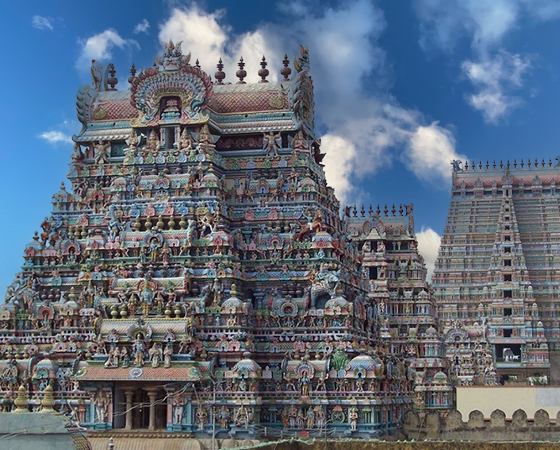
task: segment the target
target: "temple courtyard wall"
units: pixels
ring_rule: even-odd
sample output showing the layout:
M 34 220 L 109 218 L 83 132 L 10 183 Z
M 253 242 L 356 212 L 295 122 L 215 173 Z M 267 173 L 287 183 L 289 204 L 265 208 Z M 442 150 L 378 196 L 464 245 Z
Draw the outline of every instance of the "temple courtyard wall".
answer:
M 504 412 L 507 419 L 511 419 L 516 410 L 523 409 L 529 419 L 533 419 L 536 412 L 540 410 L 546 411 L 554 419 L 560 410 L 560 387 L 556 386 L 473 386 L 466 387 L 457 385 L 456 392 L 456 408 L 464 417 L 468 417 L 471 411 L 477 410 L 483 413 L 485 419 L 489 419 L 492 413 L 498 409 Z
M 232 448 L 262 450 L 390 450 L 482 450 L 488 449 L 497 450 L 555 450 L 560 449 L 560 442 L 496 442 L 492 443 L 486 442 L 462 442 L 428 441 L 416 442 L 361 440 L 348 440 L 316 439 L 308 441 L 292 439 L 288 440 L 266 442 L 250 446 L 241 447 L 242 442 L 247 443 L 247 441 L 227 440 L 217 442 L 216 448 Z M 211 440 L 181 439 L 161 439 L 158 444 L 151 446 L 149 441 L 144 441 L 144 445 L 139 439 L 135 444 L 125 439 L 120 440 L 116 438 L 115 443 L 115 450 L 133 449 L 138 450 L 150 449 L 181 450 L 212 450 Z M 92 439 L 93 450 L 107 450 L 107 440 Z

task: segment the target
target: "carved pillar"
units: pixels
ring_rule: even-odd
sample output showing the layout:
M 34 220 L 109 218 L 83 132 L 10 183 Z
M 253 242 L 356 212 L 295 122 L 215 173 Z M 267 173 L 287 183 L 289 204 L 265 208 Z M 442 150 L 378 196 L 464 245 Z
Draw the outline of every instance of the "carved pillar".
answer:
M 155 403 L 157 395 L 156 391 L 151 390 L 147 392 L 149 399 L 149 430 L 151 431 L 155 430 L 155 418 L 156 420 L 155 413 Z
M 125 393 L 126 401 L 125 428 L 127 430 L 131 430 L 132 428 L 132 403 L 134 394 L 134 390 L 126 390 Z

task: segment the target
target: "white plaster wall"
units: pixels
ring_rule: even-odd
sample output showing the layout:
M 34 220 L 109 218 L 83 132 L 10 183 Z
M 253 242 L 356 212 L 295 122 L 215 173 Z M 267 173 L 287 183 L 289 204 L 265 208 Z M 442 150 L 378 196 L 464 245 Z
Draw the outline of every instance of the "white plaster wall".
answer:
M 457 399 L 457 409 L 462 413 L 463 421 L 467 422 L 469 413 L 474 410 L 479 410 L 484 414 L 485 418 L 489 418 L 491 413 L 496 409 L 500 409 L 505 413 L 507 418 L 511 418 L 514 411 L 518 409 L 522 409 L 526 412 L 529 419 L 534 418 L 534 413 L 540 409 L 546 410 L 553 421 L 560 410 L 560 387 L 500 386 L 496 387 L 487 386 L 473 387 L 456 387 Z

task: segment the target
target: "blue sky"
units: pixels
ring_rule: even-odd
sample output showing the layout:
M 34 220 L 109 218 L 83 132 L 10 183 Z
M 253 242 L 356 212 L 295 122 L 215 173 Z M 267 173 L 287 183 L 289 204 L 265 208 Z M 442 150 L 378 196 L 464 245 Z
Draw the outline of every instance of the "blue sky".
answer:
M 242 54 L 250 79 L 255 80 L 263 52 L 269 62 L 270 78 L 278 77 L 284 52 L 293 60 L 301 43 L 309 47 L 315 87 L 317 132 L 322 138 L 328 180 L 344 203 L 386 204 L 413 203 L 418 234 L 427 262 L 433 262 L 444 225 L 450 196 L 450 159 L 460 156 L 475 159 L 554 158 L 560 155 L 560 112 L 560 0 L 391 0 L 309 1 L 305 2 L 221 1 L 192 2 L 154 1 L 105 1 L 89 2 L 33 1 L 4 3 L 0 22 L 2 33 L 0 84 L 0 121 L 2 128 L 0 196 L 0 288 L 4 289 L 23 262 L 22 251 L 51 209 L 51 198 L 65 179 L 73 147 L 69 138 L 81 129 L 75 115 L 75 94 L 81 85 L 90 82 L 89 67 L 92 58 L 115 64 L 120 89 L 125 89 L 130 66 L 147 67 L 161 51 L 161 39 L 184 40 L 183 49 L 199 59 L 202 67 L 213 75 L 219 56 L 225 61 L 226 81 L 234 81 L 235 63 Z

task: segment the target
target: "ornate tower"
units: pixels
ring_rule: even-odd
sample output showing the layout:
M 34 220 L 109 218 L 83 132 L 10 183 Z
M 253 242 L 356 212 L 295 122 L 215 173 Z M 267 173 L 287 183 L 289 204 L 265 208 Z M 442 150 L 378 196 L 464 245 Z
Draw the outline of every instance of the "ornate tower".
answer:
M 404 361 L 407 366 L 407 377 L 415 396 L 415 408 L 420 409 L 431 409 L 452 408 L 454 401 L 452 388 L 447 376 L 447 361 L 444 357 L 444 351 L 442 339 L 438 329 L 439 324 L 431 287 L 426 280 L 426 270 L 423 258 L 418 252 L 414 229 L 413 204 L 399 207 L 398 212 L 393 204 L 391 211 L 385 206 L 383 213 L 379 208 L 374 212 L 371 207 L 367 215 L 363 206 L 359 213 L 355 207 L 346 211 L 347 230 L 352 240 L 358 244 L 362 255 L 362 271 L 369 281 L 368 296 L 374 309 L 373 315 L 379 318 L 380 337 L 390 350 L 391 358 Z
M 404 364 L 391 359 L 379 339 L 378 320 L 360 270 L 357 246 L 347 241 L 333 189 L 326 185 L 319 144 L 313 128 L 313 87 L 305 48 L 295 62 L 295 78 L 285 59 L 281 82 L 267 82 L 266 61 L 261 62 L 260 83 L 246 84 L 244 62 L 240 61 L 236 84 L 224 84 L 223 64 L 219 62 L 215 82 L 170 41 L 154 66 L 137 73 L 132 67 L 129 91 L 117 91 L 113 64 L 104 72 L 92 65 L 93 84 L 78 91 L 78 116 L 84 127 L 77 136 L 70 174 L 72 193 L 64 188 L 53 197 L 53 214 L 42 223 L 43 232 L 27 246 L 23 270 L 9 290 L 0 325 L 5 358 L 18 379 L 25 369 L 32 376 L 34 393 L 54 383 L 58 408 L 64 402 L 82 425 L 95 430 L 149 428 L 207 436 L 254 437 L 275 434 L 323 433 L 328 429 L 338 435 L 375 436 L 396 427 L 408 402 L 401 394 L 406 388 Z
M 454 162 L 452 195 L 451 204 L 434 275 L 434 287 L 447 342 L 448 353 L 459 381 L 465 384 L 482 384 L 526 382 L 543 383 L 551 376 L 555 378 L 556 366 L 550 367 L 550 357 L 555 355 L 558 338 L 558 306 L 555 299 L 560 280 L 557 275 L 558 261 L 552 250 L 560 245 L 558 220 L 559 216 L 557 184 L 560 178 L 558 168 L 544 162 L 532 164 L 530 160 L 526 165 L 523 161 L 483 167 L 482 163 L 461 169 L 459 162 Z

